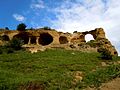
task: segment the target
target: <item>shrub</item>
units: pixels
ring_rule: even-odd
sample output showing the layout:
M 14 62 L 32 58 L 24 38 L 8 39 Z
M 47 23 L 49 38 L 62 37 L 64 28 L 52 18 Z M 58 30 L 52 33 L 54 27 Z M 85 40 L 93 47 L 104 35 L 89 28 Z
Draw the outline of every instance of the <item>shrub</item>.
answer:
M 7 43 L 6 47 L 11 48 L 13 48 L 15 50 L 20 50 L 23 43 L 21 39 L 17 38 L 13 38 L 12 40 Z
M 12 53 L 14 52 L 13 48 L 8 48 L 7 50 L 7 54 Z
M 7 30 L 9 30 L 9 28 L 7 27 L 4 28 Z
M 89 44 L 90 46 L 96 48 L 94 47 L 98 47 L 97 46 L 94 40 L 91 40 L 87 42 L 88 46 Z
M 8 36 L 7 35 L 3 35 L 2 37 L 1 35 L 1 40 L 4 41 L 9 41 L 10 40 Z
M 72 32 L 75 33 L 77 33 L 77 31 Z
M 23 23 L 22 23 L 18 25 L 17 28 L 18 31 L 25 31 L 25 29 L 27 26 Z
M 51 28 L 47 26 L 43 27 L 44 30 L 51 30 Z
M 0 54 L 4 53 L 3 52 L 1 48 L 0 50 Z
M 106 50 L 108 49 L 103 48 L 99 48 L 98 51 L 101 55 L 100 58 L 107 60 L 112 60 L 112 56 L 110 52 L 111 51 Z

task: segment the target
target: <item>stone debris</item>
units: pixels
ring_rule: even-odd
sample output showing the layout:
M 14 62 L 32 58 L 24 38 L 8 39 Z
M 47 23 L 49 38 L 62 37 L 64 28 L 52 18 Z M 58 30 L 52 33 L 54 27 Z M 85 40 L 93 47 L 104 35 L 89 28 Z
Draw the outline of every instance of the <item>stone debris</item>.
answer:
M 75 85 L 79 82 L 83 80 L 83 72 L 79 71 L 77 71 L 73 73 L 73 79 L 72 84 Z
M 108 65 L 104 62 L 101 62 L 101 66 L 103 66 L 103 67 Z

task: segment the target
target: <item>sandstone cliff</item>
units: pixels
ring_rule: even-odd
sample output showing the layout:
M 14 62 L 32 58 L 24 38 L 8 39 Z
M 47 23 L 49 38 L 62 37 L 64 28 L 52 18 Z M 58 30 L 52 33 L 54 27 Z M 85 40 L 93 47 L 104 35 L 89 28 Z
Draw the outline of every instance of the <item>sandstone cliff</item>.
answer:
M 103 29 L 104 28 L 97 28 L 94 30 L 83 32 L 74 32 L 73 34 L 69 33 L 57 32 L 57 31 L 53 29 L 49 30 L 45 30 L 42 28 L 43 29 L 29 30 L 20 32 L 20 31 L 1 30 L 0 33 L 0 44 L 3 45 L 5 44 L 3 43 L 13 39 L 14 38 L 22 38 L 20 39 L 24 41 L 24 43 L 23 47 L 28 48 L 28 50 L 33 50 L 35 49 L 37 53 L 38 50 L 42 51 L 42 49 L 43 47 L 45 51 L 46 48 L 61 48 L 69 50 L 76 50 L 88 52 L 94 51 L 97 52 L 101 47 L 106 49 L 111 52 L 111 55 L 118 55 L 118 54 L 114 46 L 112 46 L 111 42 L 106 38 L 105 33 Z M 85 37 L 87 34 L 91 34 L 93 37 L 95 39 L 88 42 L 85 41 Z

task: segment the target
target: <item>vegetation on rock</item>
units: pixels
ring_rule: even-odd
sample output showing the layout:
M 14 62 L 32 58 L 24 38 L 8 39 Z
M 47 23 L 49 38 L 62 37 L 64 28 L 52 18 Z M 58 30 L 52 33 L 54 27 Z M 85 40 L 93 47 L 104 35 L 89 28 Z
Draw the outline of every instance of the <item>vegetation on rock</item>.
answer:
M 17 28 L 18 31 L 25 31 L 25 29 L 27 26 L 23 23 L 22 23 L 18 25 Z
M 108 60 L 112 60 L 112 56 L 110 52 L 111 51 L 106 50 L 108 49 L 103 48 L 99 48 L 98 51 L 101 55 L 101 57 L 100 55 L 101 59 Z
M 51 28 L 47 26 L 43 27 L 44 30 L 51 30 Z
M 15 50 L 20 50 L 23 43 L 21 39 L 17 38 L 14 38 L 6 44 L 6 47 L 11 48 L 13 48 Z
M 0 49 L 0 54 L 4 53 L 3 52 L 1 48 Z
M 9 30 L 9 28 L 7 27 L 4 28 L 7 30 Z
M 8 53 L 13 53 L 15 51 L 23 49 L 22 48 L 23 43 L 22 42 L 20 39 L 16 38 L 13 39 L 5 43 L 5 45 L 1 46 L 0 47 L 0 54 L 5 53 L 10 54 Z

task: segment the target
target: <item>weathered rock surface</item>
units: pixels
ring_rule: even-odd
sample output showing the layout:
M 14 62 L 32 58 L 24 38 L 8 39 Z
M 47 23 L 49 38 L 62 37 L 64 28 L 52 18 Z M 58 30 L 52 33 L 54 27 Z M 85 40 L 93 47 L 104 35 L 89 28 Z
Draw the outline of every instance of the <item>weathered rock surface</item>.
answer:
M 0 32 L 0 36 L 1 38 L 0 43 L 2 46 L 3 42 L 11 40 L 14 38 L 21 38 L 23 40 L 26 47 L 27 48 L 32 48 L 28 46 L 32 45 L 30 46 L 34 45 L 38 47 L 36 48 L 35 46 L 34 50 L 30 49 L 27 50 L 34 51 L 35 49 L 35 52 L 40 51 L 41 51 L 43 47 L 40 46 L 44 46 L 44 48 L 61 48 L 69 50 L 77 50 L 90 52 L 92 51 L 97 52 L 100 47 L 101 49 L 101 47 L 106 49 L 111 52 L 111 55 L 118 55 L 118 54 L 114 46 L 112 46 L 111 42 L 106 38 L 105 33 L 103 29 L 104 28 L 97 28 L 94 30 L 83 32 L 74 32 L 73 34 L 69 33 L 57 32 L 57 31 L 53 29 L 49 30 L 46 30 L 42 28 L 40 29 L 32 30 L 28 30 L 23 32 L 22 30 L 22 32 L 18 31 L 2 30 Z M 95 39 L 88 42 L 85 41 L 85 37 L 87 34 L 91 34 L 93 37 Z

